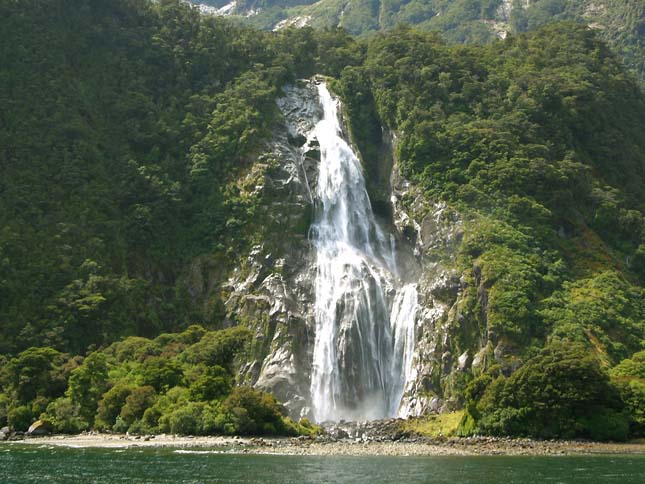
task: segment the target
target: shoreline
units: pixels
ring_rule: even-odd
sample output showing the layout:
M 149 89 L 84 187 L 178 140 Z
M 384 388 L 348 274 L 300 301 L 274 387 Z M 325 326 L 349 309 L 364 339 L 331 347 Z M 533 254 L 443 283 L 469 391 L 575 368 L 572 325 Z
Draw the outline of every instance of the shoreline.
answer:
M 432 439 L 420 437 L 395 441 L 384 441 L 353 439 L 330 440 L 303 438 L 260 438 L 215 436 L 201 437 L 162 435 L 139 436 L 112 434 L 82 434 L 78 435 L 57 435 L 25 438 L 1 443 L 8 445 L 30 445 L 78 448 L 126 449 L 165 448 L 185 451 L 238 454 L 337 456 L 488 456 L 498 455 L 507 456 L 588 455 L 603 454 L 645 455 L 645 440 L 622 443 L 610 443 L 579 441 L 542 441 L 538 440 L 485 437 Z

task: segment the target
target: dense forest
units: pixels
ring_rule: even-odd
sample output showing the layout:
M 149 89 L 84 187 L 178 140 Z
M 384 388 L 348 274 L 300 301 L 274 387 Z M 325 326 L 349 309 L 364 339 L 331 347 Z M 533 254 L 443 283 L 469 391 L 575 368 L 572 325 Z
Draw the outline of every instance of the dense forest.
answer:
M 645 98 L 635 77 L 594 31 L 574 23 L 558 23 L 482 45 L 453 45 L 434 33 L 402 27 L 357 40 L 341 29 L 260 31 L 231 20 L 202 15 L 182 1 L 115 0 L 110 2 L 48 0 L 0 1 L 0 288 L 0 422 L 23 430 L 38 417 L 50 419 L 58 431 L 75 432 L 90 428 L 130 432 L 312 434 L 319 430 L 306 420 L 291 422 L 272 396 L 235 383 L 252 335 L 225 312 L 220 286 L 253 244 L 272 229 L 264 220 L 267 201 L 244 191 L 243 178 L 260 157 L 279 113 L 275 101 L 284 85 L 315 74 L 331 76 L 330 85 L 343 101 L 352 137 L 362 153 L 368 178 L 387 131 L 397 134 L 395 154 L 402 172 L 429 200 L 447 203 L 462 215 L 466 228 L 456 264 L 471 289 L 460 304 L 466 326 L 483 327 L 512 350 L 513 358 L 491 363 L 479 374 L 465 373 L 451 384 L 466 410 L 460 433 L 622 439 L 645 432 L 645 233 L 643 215 L 645 208 Z M 207 292 L 195 287 L 190 275 L 206 265 L 217 278 Z M 474 335 L 464 326 L 464 346 Z
M 590 26 L 624 61 L 641 82 L 645 82 L 645 47 L 642 42 L 645 35 L 645 7 L 640 0 L 536 0 L 529 1 L 505 0 L 324 0 L 316 2 L 307 0 L 193 0 L 193 3 L 220 8 L 227 6 L 220 14 L 234 17 L 245 23 L 269 30 L 291 25 L 307 25 L 316 28 L 342 27 L 353 35 L 370 36 L 377 32 L 391 29 L 402 24 L 414 25 L 417 29 L 440 33 L 450 43 L 487 43 L 510 34 L 533 31 L 555 21 L 569 21 Z

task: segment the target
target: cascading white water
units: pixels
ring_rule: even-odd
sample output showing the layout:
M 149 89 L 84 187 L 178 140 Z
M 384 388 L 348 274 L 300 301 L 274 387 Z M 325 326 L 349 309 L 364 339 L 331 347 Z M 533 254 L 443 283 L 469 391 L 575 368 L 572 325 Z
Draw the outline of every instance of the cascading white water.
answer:
M 315 284 L 315 311 L 316 329 L 311 387 L 314 418 L 318 421 L 358 420 L 384 418 L 396 415 L 410 369 L 414 348 L 417 301 L 416 284 L 400 286 L 393 243 L 375 221 L 366 189 L 360 161 L 341 135 L 336 103 L 323 83 L 318 88 L 324 114 L 311 135 L 320 143 L 321 157 L 316 195 L 317 210 L 311 234 L 317 251 L 317 272 Z

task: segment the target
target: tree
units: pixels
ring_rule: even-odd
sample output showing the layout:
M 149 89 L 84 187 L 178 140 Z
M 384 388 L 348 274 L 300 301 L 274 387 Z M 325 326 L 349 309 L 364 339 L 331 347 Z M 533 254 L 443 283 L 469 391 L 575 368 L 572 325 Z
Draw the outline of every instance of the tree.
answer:
M 118 416 L 120 415 L 122 407 L 125 405 L 126 399 L 133 391 L 133 387 L 127 384 L 118 383 L 103 394 L 101 399 L 98 403 L 95 424 L 96 428 L 100 430 L 111 430 L 115 424 Z
M 142 381 L 144 385 L 148 385 L 153 387 L 158 391 L 167 391 L 168 389 L 181 384 L 183 379 L 183 371 L 179 363 L 172 359 L 161 357 L 152 357 L 145 360 L 141 369 Z
M 66 360 L 67 356 L 52 348 L 47 347 L 39 348 L 33 347 L 24 351 L 17 356 L 9 360 L 5 367 L 1 371 L 0 376 L 3 388 L 12 400 L 12 406 L 30 403 L 40 397 L 50 400 L 62 395 L 65 390 L 66 382 L 63 365 Z
M 284 410 L 273 396 L 246 386 L 241 386 L 233 389 L 231 393 L 222 403 L 220 410 L 233 425 L 235 434 L 275 434 L 286 433 L 286 427 L 283 420 L 283 414 Z
M 120 416 L 123 421 L 128 426 L 132 425 L 137 420 L 141 418 L 146 410 L 153 405 L 157 397 L 157 393 L 152 386 L 148 385 L 136 388 L 126 397 L 125 404 L 121 409 Z
M 480 385 L 481 380 L 474 380 L 468 392 L 472 399 L 481 394 L 480 400 L 468 404 L 470 416 L 476 423 L 476 431 L 496 435 L 521 435 L 544 438 L 563 438 L 584 437 L 600 440 L 625 440 L 628 434 L 628 419 L 624 412 L 624 406 L 616 389 L 610 382 L 607 374 L 601 370 L 598 360 L 583 345 L 566 341 L 555 341 L 542 350 L 508 378 L 501 376 L 491 381 L 483 392 L 474 389 L 473 385 Z
M 96 413 L 99 400 L 108 387 L 108 369 L 106 356 L 100 352 L 94 352 L 87 356 L 80 367 L 72 372 L 69 379 L 69 385 L 66 394 L 72 403 L 79 406 L 79 414 L 90 426 L 94 424 L 94 420 Z
M 630 431 L 633 436 L 640 437 L 645 436 L 645 351 L 641 351 L 636 353 L 630 358 L 623 360 L 615 367 L 610 372 L 613 382 L 619 389 L 623 400 L 629 413 L 630 423 Z
M 218 400 L 228 395 L 231 390 L 231 379 L 224 368 L 217 366 L 210 367 L 192 383 L 189 388 L 191 399 L 198 401 L 207 401 Z

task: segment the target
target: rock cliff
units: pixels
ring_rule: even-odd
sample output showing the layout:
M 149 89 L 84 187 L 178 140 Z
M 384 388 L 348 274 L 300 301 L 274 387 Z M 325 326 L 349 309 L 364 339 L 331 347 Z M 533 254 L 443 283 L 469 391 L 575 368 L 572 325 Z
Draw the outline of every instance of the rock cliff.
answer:
M 242 380 L 264 390 L 273 392 L 295 418 L 311 414 L 310 380 L 315 327 L 313 283 L 315 279 L 315 254 L 307 233 L 315 200 L 312 194 L 315 187 L 320 153 L 311 132 L 321 114 L 314 81 L 308 80 L 286 88 L 278 101 L 283 120 L 274 127 L 272 139 L 260 161 L 269 164 L 256 188 L 269 208 L 264 239 L 255 245 L 224 285 L 225 307 L 228 318 L 248 326 L 254 334 L 251 352 L 239 371 Z M 391 165 L 391 220 L 381 221 L 395 238 L 397 260 L 405 283 L 418 283 L 419 303 L 415 332 L 416 342 L 412 365 L 399 411 L 400 416 L 418 415 L 428 410 L 443 411 L 454 408 L 460 404 L 453 390 L 455 380 L 472 365 L 481 365 L 487 343 L 476 324 L 459 312 L 467 289 L 457 269 L 456 252 L 464 233 L 464 225 L 458 212 L 445 204 L 428 202 L 415 186 L 401 176 L 396 161 Z M 393 142 L 384 144 L 392 149 L 397 144 L 393 135 Z M 383 159 L 394 157 L 391 153 Z

